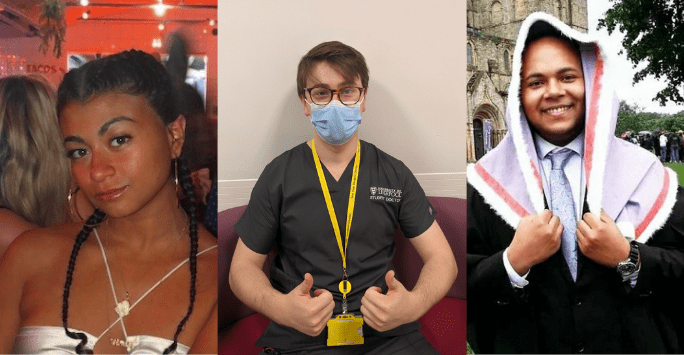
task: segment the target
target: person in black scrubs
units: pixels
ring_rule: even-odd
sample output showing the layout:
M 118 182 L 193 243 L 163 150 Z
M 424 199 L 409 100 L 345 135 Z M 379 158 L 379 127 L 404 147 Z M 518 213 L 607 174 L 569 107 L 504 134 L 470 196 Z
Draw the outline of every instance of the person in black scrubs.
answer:
M 264 347 L 262 354 L 438 354 L 420 332 L 417 320 L 445 295 L 457 276 L 457 266 L 449 244 L 434 218 L 435 213 L 417 180 L 404 164 L 369 143 L 358 140 L 358 126 L 365 108 L 368 85 L 368 69 L 361 53 L 341 42 L 326 42 L 315 47 L 300 60 L 297 78 L 298 93 L 306 116 L 310 116 L 315 129 L 313 139 L 282 154 L 267 165 L 254 187 L 247 209 L 235 226 L 240 237 L 230 270 L 230 285 L 234 293 L 248 306 L 273 320 L 255 345 Z M 392 260 L 395 247 L 392 237 L 398 225 L 425 262 L 415 289 L 408 291 L 395 276 Z M 337 340 L 340 315 L 347 322 L 363 323 L 363 345 L 327 346 Z M 267 255 L 274 247 L 277 252 L 271 270 L 270 281 L 262 270 Z M 350 343 L 359 343 L 360 336 L 355 335 Z

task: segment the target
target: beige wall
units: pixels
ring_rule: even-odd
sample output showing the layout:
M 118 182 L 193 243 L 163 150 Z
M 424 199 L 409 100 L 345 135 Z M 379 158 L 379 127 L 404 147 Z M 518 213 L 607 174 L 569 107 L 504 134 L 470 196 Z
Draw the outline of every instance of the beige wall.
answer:
M 464 1 L 393 1 L 387 0 L 334 2 L 252 0 L 227 2 L 219 5 L 219 144 L 219 210 L 246 204 L 253 185 L 266 164 L 282 152 L 312 137 L 314 128 L 304 114 L 296 93 L 296 69 L 299 59 L 312 47 L 324 41 L 339 40 L 355 48 L 365 55 L 370 71 L 370 81 L 366 108 L 360 128 L 360 137 L 404 162 L 416 175 L 428 195 L 465 197 L 465 138 L 466 124 L 465 77 L 466 9 Z

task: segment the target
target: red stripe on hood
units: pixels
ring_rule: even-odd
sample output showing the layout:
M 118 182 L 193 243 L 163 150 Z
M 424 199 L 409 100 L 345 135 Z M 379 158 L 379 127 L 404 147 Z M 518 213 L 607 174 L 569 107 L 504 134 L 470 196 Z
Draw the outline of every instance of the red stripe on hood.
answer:
M 596 131 L 595 133 L 599 108 L 600 94 L 602 87 L 601 79 L 603 78 L 604 65 L 599 46 L 595 45 L 596 64 L 591 91 L 591 102 L 588 107 L 586 120 L 585 121 L 585 149 L 584 160 L 587 184 L 588 186 L 592 170 L 592 163 L 594 151 L 594 145 L 596 137 Z
M 495 180 L 480 164 L 476 164 L 475 169 L 478 174 L 490 188 L 505 201 L 506 204 L 517 214 L 521 217 L 531 214 L 521 205 L 506 191 L 504 187 Z
M 541 177 L 536 165 L 535 165 L 533 160 L 530 160 L 530 164 L 532 168 L 534 176 L 536 179 L 540 190 L 543 190 L 543 185 Z
M 664 204 L 669 188 L 670 181 L 668 172 L 663 167 L 664 171 L 664 176 L 663 187 L 660 192 L 656 200 L 653 205 L 644 219 L 635 230 L 635 234 L 636 240 L 640 236 L 652 221 L 661 208 Z

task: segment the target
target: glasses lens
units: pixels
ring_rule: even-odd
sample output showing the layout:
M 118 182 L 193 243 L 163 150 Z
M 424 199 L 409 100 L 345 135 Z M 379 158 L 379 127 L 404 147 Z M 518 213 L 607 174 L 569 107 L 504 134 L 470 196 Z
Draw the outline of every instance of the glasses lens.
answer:
M 360 99 L 361 95 L 361 89 L 357 88 L 350 87 L 348 88 L 343 88 L 339 91 L 340 101 L 344 104 L 348 105 L 357 103 Z
M 318 104 L 322 104 L 324 105 L 331 101 L 332 96 L 332 92 L 329 89 L 325 88 L 314 88 L 310 90 L 310 93 L 313 103 Z

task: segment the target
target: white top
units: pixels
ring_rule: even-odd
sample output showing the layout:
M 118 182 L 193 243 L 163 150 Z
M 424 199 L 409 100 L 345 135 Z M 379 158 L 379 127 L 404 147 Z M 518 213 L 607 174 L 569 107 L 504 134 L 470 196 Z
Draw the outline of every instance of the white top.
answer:
M 20 354 L 76 354 L 75 348 L 81 341 L 67 336 L 63 327 L 53 326 L 28 326 L 20 328 L 15 340 L 13 353 Z M 126 340 L 135 345 L 127 352 L 130 354 L 162 354 L 165 349 L 173 342 L 172 340 L 146 335 L 128 336 Z M 83 333 L 88 337 L 87 348 L 93 349 L 95 345 L 100 339 L 84 331 L 70 328 L 71 331 Z M 188 346 L 178 343 L 175 354 L 187 354 L 190 348 Z
M 81 341 L 68 337 L 63 327 L 53 326 L 28 326 L 20 328 L 15 340 L 13 352 L 27 354 L 52 353 L 75 354 L 75 348 Z M 190 258 L 186 258 L 153 285 L 130 306 L 126 303 L 126 311 L 97 337 L 81 330 L 70 330 L 86 334 L 87 338 L 86 347 L 92 350 L 99 340 L 117 323 L 121 324 L 124 334 L 124 341 L 131 346 L 127 349 L 129 354 L 146 354 L 155 353 L 162 354 L 167 347 L 172 344 L 173 340 L 147 335 L 128 335 L 124 323 L 124 317 L 144 298 L 182 266 L 188 262 Z M 93 229 L 97 241 L 100 247 L 115 300 L 116 296 L 109 266 L 105 251 L 100 239 L 97 229 Z M 176 353 L 181 354 L 187 354 L 190 348 L 185 345 L 178 343 Z M 197 253 L 198 257 L 208 251 L 217 248 L 216 244 Z

